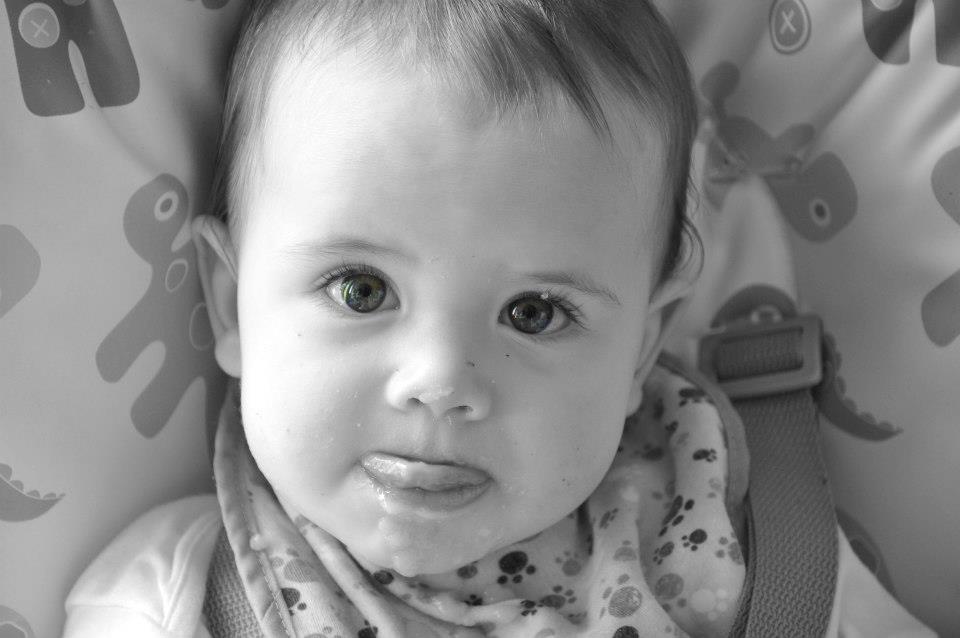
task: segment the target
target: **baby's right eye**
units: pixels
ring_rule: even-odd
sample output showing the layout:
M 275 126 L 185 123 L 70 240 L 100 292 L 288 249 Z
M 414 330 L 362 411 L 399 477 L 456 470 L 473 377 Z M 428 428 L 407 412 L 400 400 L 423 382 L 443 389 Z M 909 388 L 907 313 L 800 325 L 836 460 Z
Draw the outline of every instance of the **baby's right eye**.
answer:
M 381 308 L 388 299 L 395 297 L 389 285 L 377 274 L 371 271 L 350 268 L 335 272 L 326 277 L 322 287 L 325 293 L 338 305 L 357 313 L 371 313 Z M 396 303 L 386 309 L 396 307 Z

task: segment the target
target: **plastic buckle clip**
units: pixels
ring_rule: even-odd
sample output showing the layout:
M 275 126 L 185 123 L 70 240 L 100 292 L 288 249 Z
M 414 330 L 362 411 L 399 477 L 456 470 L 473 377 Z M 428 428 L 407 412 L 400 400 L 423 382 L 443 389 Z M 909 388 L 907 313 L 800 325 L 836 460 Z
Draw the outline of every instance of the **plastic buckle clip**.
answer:
M 823 378 L 821 344 L 821 322 L 819 316 L 808 314 L 781 320 L 722 329 L 708 334 L 701 339 L 698 366 L 702 373 L 718 385 L 730 399 L 756 398 L 811 388 L 819 384 Z M 801 365 L 798 367 L 742 377 L 720 379 L 717 370 L 718 349 L 722 346 L 734 345 L 739 342 L 753 342 L 779 334 L 792 332 L 800 330 L 799 342 Z

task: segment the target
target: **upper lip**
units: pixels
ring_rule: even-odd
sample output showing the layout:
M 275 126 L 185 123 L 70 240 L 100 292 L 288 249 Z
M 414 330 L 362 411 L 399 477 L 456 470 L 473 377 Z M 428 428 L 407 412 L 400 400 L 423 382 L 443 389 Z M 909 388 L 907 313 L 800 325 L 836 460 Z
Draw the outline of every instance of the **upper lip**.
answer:
M 361 468 L 371 477 L 386 487 L 398 489 L 420 489 L 428 491 L 441 491 L 481 485 L 491 479 L 484 470 L 454 462 L 424 460 L 416 457 L 402 456 L 384 452 L 371 452 L 360 458 Z

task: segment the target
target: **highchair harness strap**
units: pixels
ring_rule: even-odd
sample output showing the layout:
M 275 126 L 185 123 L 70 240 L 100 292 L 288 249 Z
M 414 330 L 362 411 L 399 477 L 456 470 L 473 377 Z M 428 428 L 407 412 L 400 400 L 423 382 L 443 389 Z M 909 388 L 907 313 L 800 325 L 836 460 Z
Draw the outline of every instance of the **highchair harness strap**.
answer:
M 773 322 L 733 328 L 710 334 L 701 341 L 699 368 L 725 391 L 743 421 L 750 461 L 747 500 L 747 532 L 748 562 L 744 596 L 731 636 L 750 638 L 806 638 L 826 635 L 833 605 L 838 565 L 837 521 L 819 445 L 817 408 L 810 390 L 821 382 L 821 323 L 817 316 L 806 315 Z
M 204 624 L 212 638 L 262 638 L 263 634 L 258 619 L 249 602 L 235 562 L 235 556 L 228 539 L 226 530 L 222 529 L 217 539 L 209 570 L 206 591 L 202 609 Z

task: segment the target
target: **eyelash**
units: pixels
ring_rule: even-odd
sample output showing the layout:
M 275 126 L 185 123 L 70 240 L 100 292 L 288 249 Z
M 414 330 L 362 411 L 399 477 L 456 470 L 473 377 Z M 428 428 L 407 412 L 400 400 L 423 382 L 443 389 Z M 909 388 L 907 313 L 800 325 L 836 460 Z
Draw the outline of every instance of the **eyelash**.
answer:
M 381 273 L 377 270 L 365 264 L 354 264 L 344 263 L 332 271 L 322 276 L 320 281 L 317 282 L 317 288 L 322 290 L 337 280 L 350 275 L 362 274 L 375 276 L 388 283 L 388 279 Z
M 562 293 L 554 289 L 547 289 L 538 291 L 530 290 L 519 293 L 510 299 L 505 305 L 506 307 L 515 302 L 525 298 L 537 297 L 548 301 L 564 313 L 571 322 L 580 328 L 584 328 L 582 308 Z M 362 274 L 378 277 L 391 287 L 389 279 L 378 270 L 368 265 L 360 263 L 355 264 L 343 263 L 338 267 L 322 276 L 316 285 L 317 291 L 323 291 L 334 282 L 351 275 Z M 546 340 L 558 337 L 557 333 L 549 333 L 542 335 L 533 334 L 528 336 L 539 339 Z M 326 303 L 331 303 L 339 307 L 333 300 L 324 297 Z

